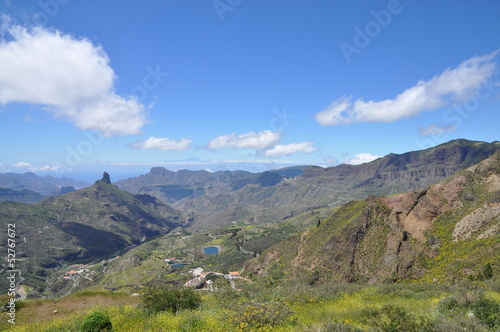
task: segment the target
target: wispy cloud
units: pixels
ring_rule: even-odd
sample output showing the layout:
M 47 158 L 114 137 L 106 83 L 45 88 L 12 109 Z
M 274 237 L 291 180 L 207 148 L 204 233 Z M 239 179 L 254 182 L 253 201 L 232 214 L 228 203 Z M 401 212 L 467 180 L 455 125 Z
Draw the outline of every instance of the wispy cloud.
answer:
M 153 150 L 174 151 L 183 151 L 189 149 L 192 140 L 185 138 L 179 140 L 175 140 L 167 138 L 149 137 L 147 140 L 135 142 L 130 146 L 135 149 L 148 150 Z
M 346 164 L 357 165 L 365 163 L 370 162 L 379 158 L 381 157 L 379 156 L 373 155 L 369 153 L 360 153 L 362 154 L 357 154 L 356 153 L 355 158 L 347 159 L 345 161 Z
M 234 133 L 227 135 L 220 136 L 212 140 L 208 143 L 207 147 L 211 149 L 236 148 L 251 148 L 255 149 L 260 150 L 266 149 L 272 147 L 278 143 L 281 138 L 281 133 L 277 131 L 266 130 L 258 133 L 252 131 L 248 133 L 244 134 L 238 136 Z
M 50 30 L 39 27 L 28 29 L 18 26 L 9 25 L 5 28 L 8 33 L 8 38 L 0 38 L 0 62 L 2 66 L 0 73 L 0 104 L 4 105 L 15 102 L 39 105 L 45 110 L 62 119 L 72 122 L 78 127 L 85 130 L 97 129 L 105 136 L 139 134 L 146 120 L 145 107 L 131 96 L 123 97 L 116 94 L 114 88 L 116 76 L 109 64 L 109 58 L 101 46 L 94 44 L 87 39 L 74 37 L 55 30 Z M 1 24 L 5 24 L 5 18 Z
M 23 168 L 33 172 L 38 171 L 58 171 L 60 168 L 60 166 L 40 165 L 31 165 L 30 163 L 22 161 L 20 161 L 14 164 L 11 164 L 12 167 L 17 168 L 23 169 Z
M 267 157 L 279 157 L 291 155 L 300 152 L 307 154 L 317 151 L 317 148 L 315 147 L 313 142 L 303 142 L 299 143 L 294 143 L 286 145 L 277 145 L 270 149 L 263 151 L 263 155 Z
M 456 131 L 458 129 L 456 125 L 453 125 L 439 126 L 435 124 L 432 124 L 427 127 L 422 129 L 420 128 L 418 129 L 420 137 L 426 137 L 430 136 L 441 135 L 447 133 Z
M 498 50 L 486 55 L 473 57 L 463 62 L 457 67 L 453 69 L 449 69 L 427 81 L 422 80 L 412 87 L 404 91 L 393 99 L 377 101 L 365 101 L 361 98 L 352 102 L 351 98 L 343 97 L 332 102 L 330 106 L 315 115 L 317 122 L 324 126 L 329 126 L 365 122 L 392 122 L 417 115 L 424 111 L 430 111 L 464 102 L 474 96 L 474 92 L 494 74 L 497 64 L 494 60 L 499 51 Z

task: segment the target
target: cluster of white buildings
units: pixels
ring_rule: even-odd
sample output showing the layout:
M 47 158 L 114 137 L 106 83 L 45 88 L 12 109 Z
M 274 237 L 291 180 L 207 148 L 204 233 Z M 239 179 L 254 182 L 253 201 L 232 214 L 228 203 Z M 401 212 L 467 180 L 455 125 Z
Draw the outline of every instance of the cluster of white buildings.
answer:
M 73 277 L 73 276 L 89 272 L 89 267 L 85 265 L 80 265 L 82 266 L 74 266 L 74 269 L 72 269 L 66 272 L 65 276 L 63 278 L 66 280 L 72 279 Z
M 207 281 L 207 277 L 212 274 L 214 275 L 223 276 L 227 279 L 235 279 L 240 277 L 240 273 L 236 271 L 234 272 L 229 272 L 229 274 L 225 274 L 216 272 L 204 272 L 204 268 L 199 267 L 189 271 L 196 277 L 184 283 L 184 286 L 189 287 L 200 288 L 204 288 L 208 287 L 211 291 L 212 289 L 213 280 L 208 279 Z

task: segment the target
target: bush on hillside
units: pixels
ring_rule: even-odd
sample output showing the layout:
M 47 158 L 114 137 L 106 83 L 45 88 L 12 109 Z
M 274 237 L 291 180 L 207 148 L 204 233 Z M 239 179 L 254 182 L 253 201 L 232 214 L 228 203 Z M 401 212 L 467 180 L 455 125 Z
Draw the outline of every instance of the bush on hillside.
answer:
M 476 319 L 490 328 L 496 328 L 500 327 L 500 304 L 493 300 L 485 297 L 482 292 L 474 291 L 458 292 L 451 296 L 441 300 L 438 306 L 441 312 L 446 313 L 464 313 L 472 319 Z
M 293 313 L 289 306 L 283 303 L 275 301 L 269 301 L 265 302 L 259 301 L 250 301 L 234 307 L 234 316 L 232 320 L 236 327 L 241 330 L 254 329 L 264 329 L 268 327 L 274 327 L 287 324 L 289 316 Z
M 175 314 L 181 310 L 190 309 L 195 309 L 200 306 L 202 301 L 200 296 L 191 288 L 173 288 L 165 286 L 154 286 L 147 289 L 143 295 L 143 308 L 150 314 L 155 314 L 161 312 L 169 312 Z
M 85 319 L 80 327 L 80 332 L 95 332 L 112 331 L 112 324 L 108 316 L 100 312 L 94 312 L 85 318 Z
M 410 332 L 417 332 L 434 331 L 433 324 L 430 320 L 424 317 L 412 315 L 402 308 L 394 305 L 385 305 L 379 309 L 373 308 L 364 310 L 365 319 L 367 323 L 375 327 L 378 331 L 389 332 L 397 332 L 401 331 Z

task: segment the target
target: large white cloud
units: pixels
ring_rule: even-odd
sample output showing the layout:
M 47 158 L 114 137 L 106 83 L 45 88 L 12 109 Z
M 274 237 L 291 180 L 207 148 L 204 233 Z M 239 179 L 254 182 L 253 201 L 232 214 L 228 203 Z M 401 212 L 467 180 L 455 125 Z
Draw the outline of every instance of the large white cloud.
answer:
M 317 122 L 322 125 L 327 126 L 347 124 L 362 122 L 391 122 L 410 117 L 415 116 L 424 111 L 429 111 L 463 102 L 472 97 L 476 92 L 494 73 L 497 65 L 494 60 L 499 51 L 495 51 L 487 55 L 473 57 L 463 62 L 457 67 L 453 69 L 449 69 L 427 81 L 422 80 L 412 87 L 404 91 L 393 99 L 378 101 L 366 101 L 359 99 L 352 102 L 350 98 L 343 97 L 332 102 L 330 106 L 315 115 Z
M 281 138 L 281 133 L 277 131 L 266 130 L 258 133 L 252 132 L 244 134 L 238 136 L 234 133 L 227 135 L 220 136 L 212 140 L 208 143 L 207 147 L 211 149 L 220 149 L 233 147 L 240 148 L 251 148 L 260 150 L 269 148 L 277 144 Z
M 147 140 L 134 143 L 131 146 L 132 148 L 145 150 L 148 149 L 168 151 L 183 151 L 189 149 L 192 140 L 184 138 L 179 140 L 175 140 L 167 138 L 163 138 L 149 137 Z
M 0 104 L 16 103 L 25 103 L 39 105 L 44 109 L 65 120 L 73 122 L 79 128 L 88 130 L 93 129 L 100 130 L 104 136 L 139 134 L 145 122 L 145 107 L 132 97 L 121 97 L 114 92 L 115 74 L 109 63 L 109 58 L 101 47 L 86 39 L 73 37 L 55 30 L 50 30 L 39 27 L 28 29 L 17 26 L 8 26 L 9 38 L 0 39 Z
M 300 152 L 308 154 L 317 151 L 317 148 L 315 147 L 313 142 L 302 142 L 300 143 L 294 143 L 286 145 L 277 145 L 270 149 L 264 151 L 263 155 L 267 157 L 278 157 L 287 156 L 295 153 Z

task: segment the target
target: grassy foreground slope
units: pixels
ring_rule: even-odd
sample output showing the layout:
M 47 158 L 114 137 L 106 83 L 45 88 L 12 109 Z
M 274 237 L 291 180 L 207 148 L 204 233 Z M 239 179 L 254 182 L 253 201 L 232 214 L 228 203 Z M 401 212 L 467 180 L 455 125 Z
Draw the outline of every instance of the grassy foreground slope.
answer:
M 0 329 L 16 331 L 35 332 L 80 331 L 84 321 L 89 315 L 98 312 L 108 317 L 115 332 L 141 331 L 196 331 L 200 332 L 267 331 L 317 332 L 340 331 L 473 331 L 496 331 L 500 326 L 500 283 L 491 280 L 485 283 L 474 282 L 468 285 L 442 286 L 424 283 L 415 284 L 358 285 L 354 284 L 304 285 L 291 282 L 278 288 L 269 287 L 259 283 L 239 284 L 241 291 L 199 292 L 202 302 L 199 308 L 192 310 L 182 310 L 175 313 L 167 312 L 149 313 L 141 308 L 142 299 L 122 293 L 96 292 L 83 292 L 57 300 L 32 300 L 24 302 L 17 311 L 16 325 L 0 322 Z

